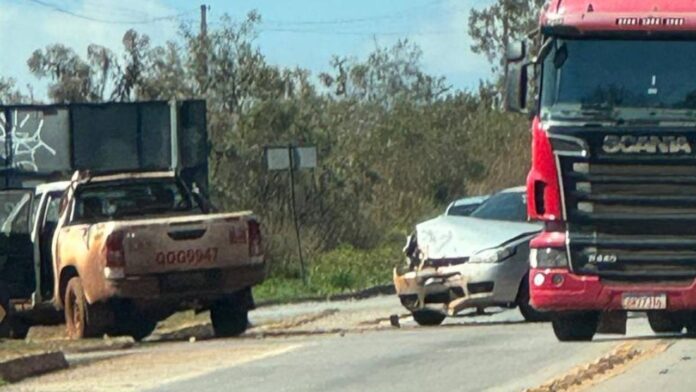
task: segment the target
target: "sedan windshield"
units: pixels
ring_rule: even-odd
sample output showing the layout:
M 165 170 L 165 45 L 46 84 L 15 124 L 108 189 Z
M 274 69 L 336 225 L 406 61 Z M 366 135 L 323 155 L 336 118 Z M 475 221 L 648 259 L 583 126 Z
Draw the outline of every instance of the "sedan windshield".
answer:
M 542 94 L 542 118 L 591 116 L 616 120 L 629 118 L 659 120 L 663 117 L 676 120 L 691 117 L 696 106 L 696 81 L 693 77 L 693 71 L 696 67 L 696 42 L 653 40 L 601 40 L 597 39 L 567 40 L 558 39 L 551 43 L 552 47 L 543 63 Z
M 474 211 L 471 215 L 471 217 L 482 219 L 523 222 L 527 220 L 526 198 L 526 194 L 522 192 L 503 192 L 495 195 L 490 198 Z

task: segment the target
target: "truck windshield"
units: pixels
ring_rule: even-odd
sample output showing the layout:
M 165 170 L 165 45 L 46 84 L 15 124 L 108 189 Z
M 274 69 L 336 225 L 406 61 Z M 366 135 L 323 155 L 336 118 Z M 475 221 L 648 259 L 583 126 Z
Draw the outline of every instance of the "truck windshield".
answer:
M 591 117 L 595 119 L 620 120 L 620 119 L 683 120 L 696 118 L 696 80 L 693 76 L 693 71 L 696 67 L 696 41 L 578 39 L 574 40 L 556 39 L 543 62 L 541 109 L 542 119 Z
M 132 217 L 140 217 L 150 214 L 174 215 L 180 213 L 186 213 L 194 210 L 195 206 L 188 193 L 181 184 L 172 179 L 167 178 L 163 179 L 149 179 L 114 182 L 93 183 L 80 186 L 77 190 L 72 223 L 91 223 L 108 220 Z

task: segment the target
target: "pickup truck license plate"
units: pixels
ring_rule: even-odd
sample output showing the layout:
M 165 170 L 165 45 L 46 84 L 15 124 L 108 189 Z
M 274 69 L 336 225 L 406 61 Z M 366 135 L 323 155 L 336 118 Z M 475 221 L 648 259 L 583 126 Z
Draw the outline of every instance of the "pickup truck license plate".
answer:
M 622 297 L 622 308 L 628 310 L 646 310 L 667 309 L 667 298 L 666 294 L 649 295 L 635 294 L 624 294 Z

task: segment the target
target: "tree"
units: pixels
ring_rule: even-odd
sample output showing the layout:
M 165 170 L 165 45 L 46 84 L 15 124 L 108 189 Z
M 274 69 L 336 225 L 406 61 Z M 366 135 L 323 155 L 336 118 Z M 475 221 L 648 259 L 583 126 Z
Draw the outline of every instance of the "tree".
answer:
M 144 76 L 148 69 L 147 59 L 147 53 L 150 49 L 150 38 L 146 35 L 141 35 L 131 28 L 124 35 L 122 40 L 125 51 L 123 62 L 123 68 L 119 70 L 119 74 L 115 89 L 112 94 L 112 99 L 119 101 L 129 101 L 137 98 L 142 87 Z
M 72 49 L 60 44 L 54 44 L 42 49 L 35 50 L 27 62 L 30 71 L 39 79 L 47 78 L 51 80 L 48 89 L 48 96 L 55 103 L 80 102 L 99 102 L 104 100 L 105 90 L 114 76 L 113 72 L 117 66 L 115 57 L 110 50 L 98 45 L 89 45 L 88 50 L 88 61 L 84 60 Z
M 522 39 L 528 34 L 537 28 L 539 13 L 546 0 L 496 0 L 494 4 L 482 9 L 471 8 L 469 19 L 469 34 L 473 40 L 471 48 L 474 53 L 485 55 L 489 61 L 493 72 L 499 75 L 504 66 L 504 54 L 508 43 Z
M 17 89 L 15 84 L 15 80 L 11 78 L 6 78 L 0 77 L 0 105 L 10 104 L 25 103 L 27 102 L 28 98 L 21 94 L 21 92 Z
M 410 99 L 416 102 L 427 103 L 438 99 L 451 88 L 442 77 L 437 77 L 429 75 L 423 71 L 421 65 L 422 49 L 405 39 L 399 41 L 391 47 L 378 47 L 362 62 L 335 55 L 331 63 L 334 69 L 334 74 L 322 73 L 319 78 L 325 86 L 332 89 L 335 97 L 342 98 L 355 99 L 374 103 L 391 104 L 397 99 Z

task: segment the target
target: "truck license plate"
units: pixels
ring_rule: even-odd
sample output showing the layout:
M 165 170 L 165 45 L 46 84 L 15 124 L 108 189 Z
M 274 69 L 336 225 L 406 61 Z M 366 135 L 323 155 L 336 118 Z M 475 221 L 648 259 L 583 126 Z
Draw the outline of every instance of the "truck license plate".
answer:
M 628 310 L 646 310 L 667 309 L 667 298 L 666 294 L 651 295 L 633 294 L 624 294 L 622 297 L 622 308 Z

